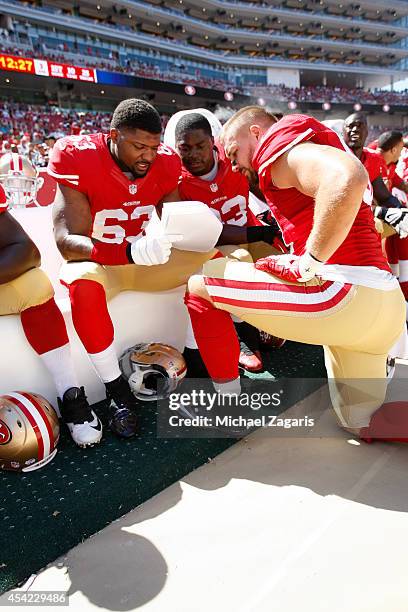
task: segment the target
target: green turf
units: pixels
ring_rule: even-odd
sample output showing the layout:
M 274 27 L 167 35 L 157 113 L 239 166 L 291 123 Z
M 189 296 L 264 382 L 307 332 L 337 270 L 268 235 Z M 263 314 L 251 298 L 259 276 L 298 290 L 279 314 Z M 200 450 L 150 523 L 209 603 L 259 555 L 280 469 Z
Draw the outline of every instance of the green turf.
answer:
M 101 445 L 85 450 L 77 448 L 64 430 L 57 455 L 49 465 L 35 472 L 24 475 L 10 472 L 0 472 L 0 518 L 2 529 L 0 552 L 0 592 L 10 589 L 26 579 L 88 537 L 159 492 L 235 443 L 235 439 L 157 439 L 155 407 L 148 404 L 143 411 L 140 437 L 127 441 L 115 438 L 106 430 Z M 287 343 L 279 350 L 264 354 L 264 361 L 268 370 L 261 377 L 325 377 L 321 347 Z M 96 409 L 106 421 L 105 404 L 99 404 Z

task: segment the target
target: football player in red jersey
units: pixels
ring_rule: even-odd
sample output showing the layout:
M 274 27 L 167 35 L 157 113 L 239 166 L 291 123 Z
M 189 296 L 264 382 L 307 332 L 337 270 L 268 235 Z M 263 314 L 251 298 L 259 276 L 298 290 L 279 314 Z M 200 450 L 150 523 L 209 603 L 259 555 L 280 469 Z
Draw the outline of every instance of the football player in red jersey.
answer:
M 0 315 L 20 314 L 22 326 L 29 343 L 39 356 L 53 378 L 59 397 L 58 401 L 62 419 L 66 422 L 74 442 L 80 446 L 92 445 L 100 441 L 102 434 L 102 424 L 87 402 L 83 387 L 80 388 L 73 366 L 67 332 L 63 317 L 55 302 L 53 288 L 46 274 L 39 268 L 41 261 L 38 249 L 20 225 L 8 210 L 8 200 L 23 203 L 23 199 L 35 197 L 37 189 L 36 183 L 37 179 L 35 171 L 28 159 L 16 154 L 12 154 L 3 157 L 0 162 L 0 181 L 4 188 L 0 185 Z M 7 165 L 11 168 L 8 173 L 5 172 Z
M 161 126 L 160 116 L 154 107 L 143 100 L 129 99 L 121 102 L 113 113 L 110 132 L 61 138 L 54 146 L 47 171 L 59 182 L 54 213 L 55 236 L 60 251 L 67 262 L 61 269 L 61 281 L 69 288 L 74 326 L 96 370 L 106 387 L 107 395 L 111 402 L 111 430 L 123 437 L 132 437 L 137 431 L 136 400 L 120 371 L 114 345 L 114 331 L 106 301 L 123 290 L 157 291 L 176 287 L 185 283 L 191 273 L 215 253 L 188 253 L 177 250 L 173 251 L 170 237 L 147 237 L 143 232 L 155 209 L 163 202 L 179 200 L 177 188 L 181 167 L 180 159 L 172 150 L 160 144 Z M 152 273 L 150 266 L 157 266 Z
M 397 232 L 398 236 L 390 232 L 382 234 L 386 239 L 385 246 L 388 258 L 393 268 L 394 273 L 398 276 L 401 288 L 408 304 L 408 210 L 404 205 L 396 214 L 389 211 L 383 212 L 380 218 L 387 220 L 392 214 L 393 226 Z M 408 183 L 398 173 L 396 169 L 404 144 L 402 132 L 397 131 L 388 131 L 379 136 L 377 150 L 383 162 L 384 181 L 390 191 L 395 188 L 405 193 L 408 193 Z M 404 234 L 399 230 L 402 226 L 404 230 Z M 408 307 L 407 309 L 407 321 L 408 319 Z
M 389 180 L 389 166 L 387 167 L 379 149 L 374 151 L 364 146 L 368 133 L 367 119 L 363 113 L 355 113 L 345 119 L 343 133 L 346 143 L 360 160 L 367 170 L 371 184 L 376 205 L 373 209 L 376 218 L 375 222 L 376 228 L 382 238 L 385 238 L 385 248 L 390 266 L 396 276 L 400 276 L 400 285 L 406 299 L 408 298 L 408 211 L 394 195 L 392 195 L 385 183 L 392 186 Z M 401 182 L 402 178 L 398 176 L 397 185 Z M 393 177 L 396 178 L 394 163 Z
M 300 342 L 323 345 L 333 406 L 342 427 L 368 438 L 371 418 L 384 401 L 386 389 L 386 364 L 388 351 L 403 331 L 405 319 L 405 305 L 401 291 L 382 253 L 367 193 L 367 174 L 363 166 L 350 151 L 337 134 L 313 118 L 303 115 L 289 115 L 278 121 L 263 108 L 254 106 L 239 110 L 223 127 L 222 142 L 235 170 L 247 176 L 258 174 L 261 190 L 280 226 L 286 243 L 292 245 L 292 254 L 264 258 L 253 264 L 218 258 L 205 264 L 203 276 L 192 276 L 186 300 L 198 346 L 216 389 L 222 394 L 239 394 L 238 360 L 239 348 L 230 315 L 235 314 L 268 333 Z M 372 380 L 364 385 L 363 378 Z
M 390 192 L 388 171 L 383 158 L 378 150 L 374 151 L 364 146 L 368 133 L 367 119 L 363 113 L 355 113 L 346 118 L 344 123 L 343 134 L 345 142 L 364 165 L 368 173 L 375 201 L 374 213 L 377 219 L 385 223 L 376 223 L 377 230 L 385 237 L 397 233 L 404 239 L 408 232 L 408 211 L 403 208 L 401 202 Z
M 388 208 L 394 207 L 401 208 L 399 200 L 393 196 L 384 183 L 383 177 L 384 165 L 378 151 L 374 152 L 367 147 L 365 147 L 365 143 L 368 136 L 368 128 L 367 119 L 364 113 L 359 112 L 351 114 L 344 120 L 343 135 L 345 142 L 365 167 L 368 173 L 371 185 L 372 185 L 374 198 L 379 205 Z
M 273 252 L 269 245 L 274 245 L 280 238 L 279 226 L 262 225 L 248 207 L 249 185 L 245 176 L 233 173 L 230 161 L 226 157 L 222 146 L 214 141 L 210 123 L 206 117 L 198 113 L 187 113 L 178 120 L 175 130 L 175 144 L 182 161 L 182 169 L 179 190 L 180 197 L 184 200 L 193 200 L 205 202 L 224 225 L 216 246 L 229 245 L 242 245 L 250 251 L 240 249 L 235 252 L 237 257 L 251 261 L 251 256 L 255 259 Z M 263 367 L 259 343 L 259 334 L 256 329 L 244 322 L 238 322 L 236 327 L 240 340 L 241 349 L 239 364 L 251 372 L 261 371 Z M 187 352 L 190 360 L 195 361 L 191 356 L 188 346 Z
M 394 188 L 397 188 L 406 193 L 408 193 L 408 183 L 404 181 L 402 177 L 397 173 L 396 168 L 398 162 L 404 145 L 403 136 L 402 132 L 395 130 L 382 133 L 378 139 L 377 149 L 376 150 L 383 160 L 385 173 L 384 177 L 384 181 L 390 191 Z

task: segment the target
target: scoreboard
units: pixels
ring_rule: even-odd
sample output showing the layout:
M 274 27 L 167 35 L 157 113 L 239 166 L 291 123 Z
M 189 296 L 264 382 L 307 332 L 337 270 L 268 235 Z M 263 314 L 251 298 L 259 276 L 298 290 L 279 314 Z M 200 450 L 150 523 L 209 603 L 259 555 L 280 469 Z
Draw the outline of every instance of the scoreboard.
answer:
M 26 73 L 35 73 L 34 66 L 34 59 L 29 59 L 7 55 L 0 53 L 0 69 L 5 70 L 21 72 Z
M 63 64 L 47 60 L 26 58 L 0 53 L 0 70 L 12 71 L 14 72 L 32 74 L 39 76 L 43 76 L 68 79 L 88 82 L 97 83 L 97 71 L 92 68 L 79 67 L 74 65 Z

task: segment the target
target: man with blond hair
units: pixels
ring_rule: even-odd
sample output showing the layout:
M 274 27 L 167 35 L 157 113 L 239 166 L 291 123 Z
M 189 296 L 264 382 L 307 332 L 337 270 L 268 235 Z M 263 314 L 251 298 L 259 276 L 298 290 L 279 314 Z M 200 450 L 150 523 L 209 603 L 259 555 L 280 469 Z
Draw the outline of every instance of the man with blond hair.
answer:
M 208 262 L 204 267 L 204 275 L 190 278 L 186 300 L 198 346 L 216 389 L 222 394 L 239 394 L 238 358 L 239 348 L 230 315 L 234 315 L 271 334 L 300 342 L 323 345 L 333 407 L 342 426 L 363 438 L 390 436 L 384 431 L 382 411 L 378 409 L 384 401 L 386 386 L 386 364 L 389 350 L 403 330 L 405 315 L 404 299 L 384 257 L 374 225 L 367 174 L 363 166 L 344 144 L 337 134 L 313 118 L 303 115 L 289 115 L 278 121 L 262 107 L 250 106 L 240 110 L 224 125 L 222 143 L 235 171 L 259 180 L 260 189 L 280 226 L 286 243 L 291 245 L 291 254 L 266 257 L 253 264 L 221 259 Z

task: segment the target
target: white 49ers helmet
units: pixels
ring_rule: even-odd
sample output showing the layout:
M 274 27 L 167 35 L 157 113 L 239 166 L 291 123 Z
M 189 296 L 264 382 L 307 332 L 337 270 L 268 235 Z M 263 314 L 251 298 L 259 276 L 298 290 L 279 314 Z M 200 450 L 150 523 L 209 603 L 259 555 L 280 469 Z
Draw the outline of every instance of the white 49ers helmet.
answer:
M 40 468 L 52 460 L 57 451 L 56 447 L 58 442 L 60 433 L 58 417 L 54 409 L 46 399 L 36 394 L 19 391 L 0 396 L 0 469 L 28 472 Z
M 175 390 L 180 382 L 186 375 L 187 367 L 184 358 L 179 351 L 168 345 L 157 343 L 140 343 L 128 349 L 120 358 L 120 367 L 124 375 L 128 380 L 130 387 L 136 398 L 145 401 L 153 401 L 166 398 Z
M 7 153 L 0 158 L 0 182 L 4 189 L 7 199 L 7 203 L 10 208 L 27 206 L 31 202 L 35 203 L 36 199 L 37 193 L 42 186 L 44 181 L 43 178 L 38 176 L 38 173 L 28 158 L 22 156 L 16 153 Z

